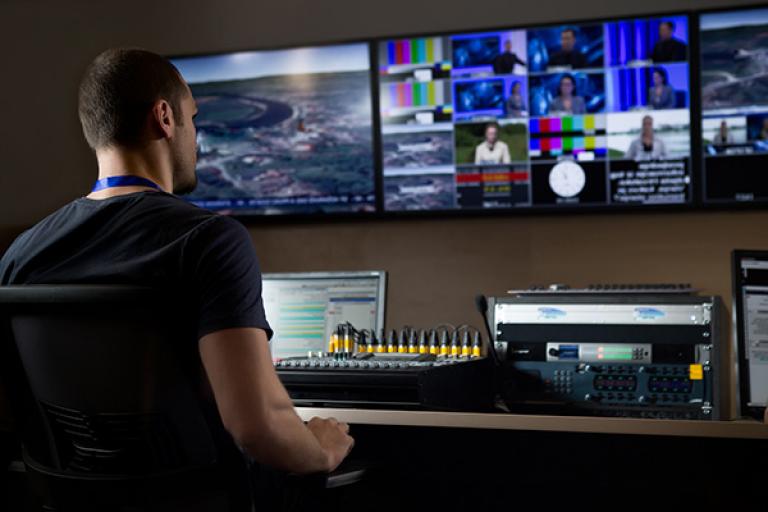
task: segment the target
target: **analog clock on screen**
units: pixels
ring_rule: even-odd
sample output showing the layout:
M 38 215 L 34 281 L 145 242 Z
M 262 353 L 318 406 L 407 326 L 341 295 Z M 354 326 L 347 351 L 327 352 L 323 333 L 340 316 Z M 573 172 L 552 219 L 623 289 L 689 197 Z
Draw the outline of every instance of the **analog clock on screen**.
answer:
M 555 165 L 551 170 L 549 176 L 549 184 L 554 193 L 563 198 L 570 198 L 579 194 L 584 188 L 586 181 L 585 173 L 581 166 L 572 161 L 563 161 Z

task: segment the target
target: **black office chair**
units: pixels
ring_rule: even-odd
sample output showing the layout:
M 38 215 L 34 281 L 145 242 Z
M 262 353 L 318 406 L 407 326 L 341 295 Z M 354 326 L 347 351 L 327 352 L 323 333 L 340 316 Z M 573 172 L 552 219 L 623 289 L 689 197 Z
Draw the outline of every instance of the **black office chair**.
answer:
M 223 428 L 201 368 L 196 342 L 194 314 L 177 296 L 151 289 L 121 286 L 35 285 L 0 287 L 0 367 L 9 392 L 24 448 L 24 461 L 33 492 L 44 510 L 63 512 L 71 510 L 170 511 L 252 511 L 252 488 L 246 461 Z M 318 478 L 301 480 L 314 486 L 333 487 L 335 482 Z M 339 475 L 340 481 L 351 482 L 349 475 Z

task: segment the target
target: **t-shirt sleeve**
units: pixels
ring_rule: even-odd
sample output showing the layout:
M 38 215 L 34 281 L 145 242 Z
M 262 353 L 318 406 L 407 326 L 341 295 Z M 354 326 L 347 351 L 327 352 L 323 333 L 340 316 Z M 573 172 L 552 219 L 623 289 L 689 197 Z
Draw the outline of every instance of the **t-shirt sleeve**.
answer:
M 265 330 L 270 340 L 273 333 L 267 321 L 263 305 L 261 272 L 253 243 L 246 229 L 238 222 L 228 217 L 220 216 L 209 220 L 192 234 L 185 251 L 185 266 L 189 274 L 187 279 L 198 308 L 198 339 L 213 332 L 231 328 L 253 327 Z

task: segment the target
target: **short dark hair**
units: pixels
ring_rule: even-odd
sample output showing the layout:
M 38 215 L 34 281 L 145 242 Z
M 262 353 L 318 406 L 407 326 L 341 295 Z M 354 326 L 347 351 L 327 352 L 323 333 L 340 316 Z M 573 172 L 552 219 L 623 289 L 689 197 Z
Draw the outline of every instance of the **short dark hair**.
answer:
M 675 25 L 674 21 L 668 20 L 666 20 L 661 22 L 661 25 L 667 25 L 670 30 L 674 31 L 675 27 Z
M 575 97 L 577 94 L 577 86 L 575 77 L 572 74 L 568 73 L 563 73 L 558 81 L 558 96 L 560 92 L 559 88 L 562 84 L 563 80 L 567 79 L 570 80 L 573 87 L 573 91 L 572 93 Z
M 665 85 L 668 84 L 668 75 L 667 70 L 661 67 L 656 67 L 654 68 L 653 69 L 653 73 L 658 73 L 661 77 Z
M 576 37 L 576 32 L 574 28 L 570 27 L 566 27 L 561 30 L 561 34 L 563 34 L 567 32 L 569 32 L 573 35 L 572 36 Z
M 138 143 L 143 135 L 142 130 L 147 115 L 155 101 L 162 99 L 167 100 L 174 112 L 174 120 L 182 125 L 180 104 L 186 89 L 179 71 L 164 57 L 145 50 L 133 48 L 117 48 L 104 51 L 90 64 L 80 84 L 78 110 L 85 138 L 92 150 L 116 145 L 130 147 Z

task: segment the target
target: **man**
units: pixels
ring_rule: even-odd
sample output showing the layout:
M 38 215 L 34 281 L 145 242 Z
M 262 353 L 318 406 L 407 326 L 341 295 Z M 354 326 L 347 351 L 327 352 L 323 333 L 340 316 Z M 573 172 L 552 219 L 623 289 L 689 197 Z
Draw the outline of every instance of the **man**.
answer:
M 687 57 L 687 47 L 685 43 L 673 37 L 675 26 L 673 21 L 663 21 L 659 26 L 659 39 L 654 46 L 651 58 L 655 63 L 666 62 L 685 61 Z
M 495 57 L 492 63 L 493 69 L 495 74 L 512 74 L 515 66 L 517 64 L 525 67 L 526 63 L 519 58 L 512 50 L 512 42 L 508 38 L 504 43 L 504 52 Z
M 480 165 L 507 164 L 511 162 L 508 145 L 502 141 L 498 141 L 499 126 L 495 123 L 490 123 L 486 125 L 484 133 L 484 141 L 476 147 L 475 154 L 475 164 Z
M 576 49 L 576 38 L 575 31 L 571 28 L 562 29 L 561 36 L 561 50 L 553 54 L 548 63 L 548 67 L 565 67 L 573 69 L 587 67 L 586 59 L 584 55 Z
M 281 470 L 298 473 L 333 471 L 352 448 L 353 440 L 348 434 L 348 426 L 335 420 L 312 419 L 306 426 L 295 413 L 291 400 L 276 376 L 267 342 L 272 333 L 264 314 L 258 261 L 247 230 L 236 221 L 193 206 L 171 194 L 191 191 L 196 185 L 196 132 L 193 119 L 197 109 L 191 91 L 172 64 L 158 55 L 138 49 L 113 49 L 100 54 L 87 70 L 79 90 L 79 114 L 85 137 L 98 160 L 99 180 L 90 195 L 74 200 L 18 237 L 0 261 L 0 284 L 123 283 L 173 288 L 196 301 L 199 308 L 190 315 L 197 326 L 199 353 L 224 425 L 238 445 L 257 462 Z

